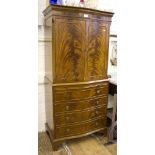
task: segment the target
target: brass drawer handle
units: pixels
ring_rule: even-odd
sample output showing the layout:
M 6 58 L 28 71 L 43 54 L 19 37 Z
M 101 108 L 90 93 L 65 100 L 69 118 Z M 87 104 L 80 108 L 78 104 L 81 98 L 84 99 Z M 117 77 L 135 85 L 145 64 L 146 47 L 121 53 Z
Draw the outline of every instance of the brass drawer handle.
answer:
M 69 106 L 67 105 L 65 109 L 68 110 L 69 110 Z
M 66 132 L 70 132 L 70 129 L 68 128 L 67 127 Z
M 96 102 L 97 106 L 99 103 L 98 99 Z
M 67 122 L 69 119 L 70 121 L 70 117 L 66 117 Z
M 99 90 L 97 90 L 97 94 L 98 94 L 102 91 Z
M 94 112 L 98 115 L 99 113 L 99 111 Z

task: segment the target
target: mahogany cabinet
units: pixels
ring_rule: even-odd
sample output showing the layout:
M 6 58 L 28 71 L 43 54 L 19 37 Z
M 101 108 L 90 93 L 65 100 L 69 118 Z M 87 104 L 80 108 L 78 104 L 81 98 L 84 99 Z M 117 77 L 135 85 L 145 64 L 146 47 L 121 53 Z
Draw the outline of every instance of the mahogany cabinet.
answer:
M 46 128 L 50 136 L 54 150 L 56 150 L 61 143 L 66 140 L 83 136 L 100 131 L 106 131 L 106 113 L 108 97 L 108 78 L 107 74 L 108 56 L 109 36 L 111 20 L 113 13 L 84 8 L 72 7 L 55 5 L 51 5 L 44 10 L 45 22 L 45 27 L 50 28 L 49 34 L 52 38 L 50 51 L 51 55 L 46 58 L 48 62 L 44 69 L 48 68 L 45 78 L 47 82 L 46 93 Z

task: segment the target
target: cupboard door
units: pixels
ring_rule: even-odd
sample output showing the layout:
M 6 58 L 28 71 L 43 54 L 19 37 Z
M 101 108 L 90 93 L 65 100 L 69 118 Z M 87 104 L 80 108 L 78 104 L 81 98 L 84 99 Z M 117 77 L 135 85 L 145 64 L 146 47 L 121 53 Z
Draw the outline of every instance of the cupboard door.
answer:
M 86 70 L 86 79 L 89 80 L 99 80 L 107 78 L 107 74 L 108 52 L 108 36 L 109 32 L 108 25 L 97 21 L 89 21 L 87 24 L 87 30 L 88 34 L 87 43 L 88 45 L 86 49 L 86 63 L 87 61 Z
M 83 81 L 84 79 L 84 53 L 85 33 L 85 21 L 79 19 L 59 18 L 58 17 L 55 19 L 53 33 L 55 38 L 54 49 L 54 54 L 55 68 L 54 66 L 55 71 L 54 78 L 54 82 L 60 83 L 69 82 L 76 82 Z

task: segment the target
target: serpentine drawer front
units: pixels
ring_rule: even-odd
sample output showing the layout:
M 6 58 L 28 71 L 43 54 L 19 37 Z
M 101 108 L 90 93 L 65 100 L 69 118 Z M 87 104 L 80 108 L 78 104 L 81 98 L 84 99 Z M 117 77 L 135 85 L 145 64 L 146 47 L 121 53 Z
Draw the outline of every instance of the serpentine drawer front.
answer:
M 107 95 L 108 91 L 108 83 L 106 83 L 108 82 L 96 85 L 92 84 L 84 86 L 78 86 L 72 87 L 74 86 L 70 87 L 71 86 L 65 87 L 54 87 L 54 98 L 55 102 L 66 101 L 71 100 L 75 100 L 90 99 L 90 98 L 100 96 Z
M 66 137 L 75 135 L 84 134 L 93 130 L 100 129 L 104 127 L 105 127 L 105 119 L 101 118 L 100 119 L 94 120 L 87 122 L 84 123 L 65 126 L 56 127 L 56 138 Z
M 84 109 L 92 108 L 96 106 L 106 106 L 108 98 L 108 96 L 102 96 L 100 97 L 93 98 L 86 100 L 70 101 L 59 102 L 55 102 L 54 106 L 54 110 L 56 114 L 61 113 L 67 112 L 71 112 L 78 111 Z
M 87 121 L 95 118 L 102 117 L 107 117 L 105 116 L 106 112 L 106 107 L 104 106 L 102 107 L 95 107 L 92 109 L 80 111 L 73 112 L 69 113 L 65 113 L 61 114 L 55 116 L 55 121 L 56 125 L 69 124 L 78 122 Z
M 113 14 L 112 12 L 101 11 L 92 9 L 57 5 L 49 5 L 44 11 L 43 13 L 45 17 L 45 30 L 47 29 L 48 36 L 53 40 L 46 42 L 45 47 L 46 52 L 45 61 L 45 80 L 46 84 L 45 88 L 46 114 L 46 129 L 48 132 L 53 146 L 53 150 L 57 150 L 61 143 L 69 139 L 85 136 L 96 132 L 100 132 L 106 134 L 106 119 L 109 85 L 107 73 L 108 65 L 108 58 L 109 36 L 111 21 Z

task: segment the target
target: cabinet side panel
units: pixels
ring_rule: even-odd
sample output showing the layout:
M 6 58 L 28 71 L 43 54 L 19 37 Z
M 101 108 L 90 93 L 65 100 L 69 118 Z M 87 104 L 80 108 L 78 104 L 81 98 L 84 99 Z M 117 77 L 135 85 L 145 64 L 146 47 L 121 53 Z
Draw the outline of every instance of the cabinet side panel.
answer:
M 54 127 L 53 123 L 54 125 L 53 118 L 53 97 L 52 86 L 50 84 L 46 84 L 45 89 L 45 101 L 46 105 L 45 103 L 46 113 L 46 123 L 48 123 L 48 125 L 52 131 Z
M 45 76 L 51 81 L 53 81 L 53 76 L 52 61 L 52 17 L 49 17 L 51 18 L 45 20 L 44 34 L 45 36 L 45 48 L 44 46 L 45 50 Z

